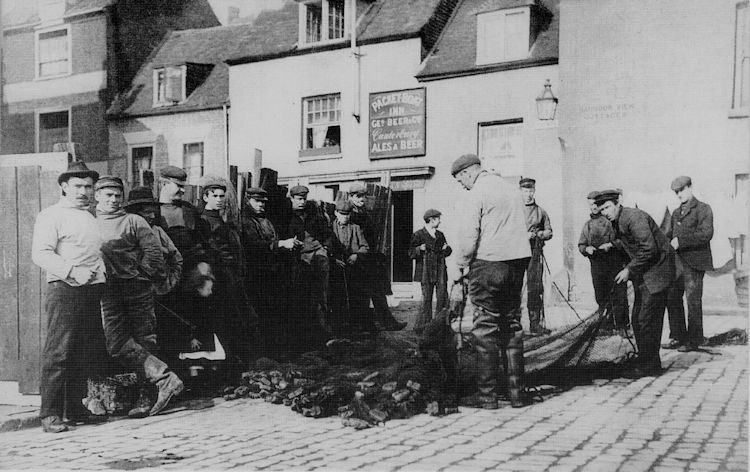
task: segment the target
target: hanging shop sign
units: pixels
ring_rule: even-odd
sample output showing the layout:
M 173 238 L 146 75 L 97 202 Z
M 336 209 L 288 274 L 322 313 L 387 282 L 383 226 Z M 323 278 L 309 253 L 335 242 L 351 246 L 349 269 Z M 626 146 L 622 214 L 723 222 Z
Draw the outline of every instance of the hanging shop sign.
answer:
M 425 88 L 373 93 L 369 93 L 369 159 L 421 156 L 426 154 L 425 139 L 426 134 L 425 119 Z

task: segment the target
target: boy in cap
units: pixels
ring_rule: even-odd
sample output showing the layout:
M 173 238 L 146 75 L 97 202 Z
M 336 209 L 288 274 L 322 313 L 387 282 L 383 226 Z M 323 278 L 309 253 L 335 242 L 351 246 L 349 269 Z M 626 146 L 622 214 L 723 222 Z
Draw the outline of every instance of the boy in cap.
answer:
M 530 333 L 537 335 L 549 334 L 551 331 L 542 326 L 544 315 L 544 294 L 543 275 L 544 263 L 543 248 L 546 241 L 551 239 L 553 235 L 548 214 L 544 209 L 537 205 L 535 198 L 535 179 L 529 178 L 520 178 L 519 185 L 524 202 L 524 208 L 528 232 L 528 238 L 531 245 L 532 255 L 527 272 L 527 306 L 529 317 Z
M 709 205 L 698 200 L 693 193 L 691 177 L 679 176 L 670 185 L 680 201 L 680 207 L 671 214 L 671 224 L 666 236 L 676 251 L 676 278 L 669 291 L 667 307 L 670 331 L 670 342 L 662 347 L 670 349 L 677 347 L 679 351 L 684 352 L 695 350 L 704 342 L 702 323 L 702 306 L 703 278 L 706 270 L 714 270 L 710 245 L 714 230 L 712 209 Z M 685 322 L 685 312 L 683 302 L 683 294 L 687 302 L 687 328 Z
M 435 209 L 429 209 L 423 214 L 424 227 L 412 234 L 408 253 L 411 258 L 417 260 L 412 280 L 421 282 L 422 294 L 422 304 L 419 316 L 415 323 L 415 329 L 421 329 L 432 320 L 432 307 L 433 291 L 437 296 L 437 303 L 436 308 L 437 312 L 448 306 L 447 279 L 447 272 L 445 260 L 452 253 L 452 249 L 447 243 L 444 235 L 438 228 L 441 222 L 441 212 Z
M 631 279 L 635 289 L 640 292 L 640 308 L 631 320 L 638 350 L 637 363 L 630 375 L 634 377 L 658 375 L 662 372 L 659 352 L 663 321 L 667 298 L 668 289 L 674 277 L 674 264 L 673 253 L 665 236 L 653 219 L 645 212 L 636 208 L 622 207 L 619 202 L 619 192 L 615 190 L 604 190 L 595 195 L 594 199 L 602 214 L 611 222 L 615 232 L 615 240 L 613 246 L 624 250 L 630 259 L 626 266 L 616 274 L 614 281 L 618 284 L 624 284 Z
M 126 213 L 122 207 L 123 193 L 123 182 L 117 177 L 104 176 L 96 182 L 97 220 L 102 240 L 102 253 L 107 269 L 107 282 L 101 302 L 102 321 L 106 337 L 108 353 L 128 367 L 134 368 L 139 376 L 146 378 L 158 386 L 158 398 L 152 406 L 147 396 L 142 395 L 137 404 L 128 414 L 133 418 L 159 414 L 171 399 L 183 391 L 183 383 L 175 373 L 170 371 L 168 365 L 154 355 L 157 349 L 156 322 L 154 307 L 153 283 L 164 279 L 165 269 L 160 245 L 149 224 L 141 216 Z
M 340 290 L 338 300 L 346 303 L 339 303 L 338 311 L 341 315 L 334 329 L 340 330 L 344 326 L 344 321 L 347 317 L 353 327 L 366 332 L 374 332 L 374 323 L 367 315 L 368 307 L 367 286 L 368 282 L 362 258 L 368 254 L 369 248 L 362 229 L 357 225 L 349 221 L 353 206 L 347 201 L 337 201 L 335 210 L 336 220 L 332 223 L 332 228 L 335 238 L 332 243 L 331 254 L 336 265 L 336 278 L 339 283 L 334 285 Z
M 582 229 L 578 244 L 579 252 L 590 261 L 592 282 L 599 313 L 609 308 L 611 316 L 616 328 L 623 330 L 627 329 L 629 322 L 629 313 L 627 295 L 627 284 L 614 284 L 614 277 L 624 267 L 627 256 L 620 250 L 614 247 L 615 233 L 609 220 L 601 214 L 594 200 L 598 192 L 593 190 L 587 197 L 590 209 L 590 218 Z
M 369 296 L 372 302 L 375 315 L 375 319 L 382 328 L 388 331 L 396 331 L 404 329 L 408 323 L 394 318 L 390 310 L 387 299 L 387 295 L 392 293 L 387 272 L 386 255 L 376 249 L 376 243 L 379 239 L 376 235 L 376 226 L 365 206 L 367 190 L 367 186 L 362 182 L 355 182 L 349 187 L 348 199 L 352 206 L 351 221 L 362 229 L 370 246 L 370 252 L 364 261 L 369 281 Z
M 87 378 L 101 375 L 104 363 L 107 358 L 101 321 L 100 302 L 105 280 L 105 266 L 101 256 L 101 238 L 95 217 L 89 211 L 93 196 L 93 185 L 99 177 L 97 172 L 89 170 L 83 162 L 72 162 L 58 178 L 62 194 L 59 202 L 41 211 L 35 220 L 31 254 L 33 262 L 45 271 L 47 283 L 44 306 L 47 322 L 47 333 L 42 355 L 40 418 L 44 432 L 57 433 L 69 430 L 63 420 L 66 415 L 70 421 L 87 419 L 87 413 L 81 403 L 87 392 Z

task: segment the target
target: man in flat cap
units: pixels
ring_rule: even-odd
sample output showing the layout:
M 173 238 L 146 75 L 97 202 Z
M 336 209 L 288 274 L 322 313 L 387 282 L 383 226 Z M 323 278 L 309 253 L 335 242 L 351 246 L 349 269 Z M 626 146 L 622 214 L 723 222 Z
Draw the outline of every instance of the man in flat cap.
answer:
M 614 246 L 615 232 L 609 220 L 600 213 L 599 208 L 595 201 L 598 191 L 592 191 L 587 195 L 590 211 L 590 218 L 584 225 L 579 239 L 578 248 L 581 254 L 590 260 L 591 274 L 595 297 L 598 307 L 597 312 L 602 313 L 608 309 L 615 327 L 622 330 L 623 335 L 629 324 L 629 310 L 627 296 L 627 284 L 615 284 L 614 280 L 616 275 L 623 269 L 627 260 L 627 255 L 622 251 Z
M 697 349 L 704 342 L 702 323 L 702 305 L 703 279 L 705 271 L 713 269 L 713 265 L 710 242 L 714 234 L 712 207 L 694 197 L 691 177 L 679 176 L 671 184 L 671 188 L 675 193 L 681 204 L 671 215 L 671 223 L 667 236 L 676 252 L 676 279 L 669 291 L 667 306 L 670 332 L 670 342 L 663 347 L 671 349 L 677 347 L 679 351 L 685 352 Z M 687 302 L 687 328 L 685 322 L 685 312 L 683 302 L 683 294 Z
M 602 214 L 612 223 L 615 234 L 614 246 L 623 249 L 630 259 L 626 266 L 615 277 L 615 283 L 624 284 L 629 280 L 633 281 L 634 288 L 640 293 L 640 308 L 631 321 L 638 349 L 638 354 L 634 370 L 630 373 L 633 377 L 659 375 L 662 371 L 659 350 L 668 290 L 674 277 L 674 257 L 667 238 L 652 218 L 645 212 L 636 208 L 623 207 L 619 202 L 619 193 L 616 189 L 598 192 L 594 199 Z
M 101 250 L 107 270 L 107 279 L 101 303 L 101 314 L 109 353 L 124 365 L 135 370 L 139 378 L 147 379 L 158 387 L 158 397 L 153 406 L 148 395 L 141 395 L 137 404 L 128 414 L 133 418 L 159 414 L 172 398 L 182 392 L 184 386 L 179 377 L 169 370 L 169 366 L 155 355 L 157 349 L 156 320 L 154 306 L 153 283 L 165 279 L 165 267 L 160 244 L 147 221 L 136 214 L 126 213 L 122 207 L 123 197 L 123 183 L 119 177 L 103 176 L 96 182 L 97 220 L 102 240 Z
M 249 303 L 245 290 L 245 258 L 240 233 L 233 222 L 225 220 L 223 214 L 227 205 L 227 184 L 232 185 L 223 179 L 204 177 L 202 198 L 205 205 L 200 218 L 205 224 L 199 227 L 209 263 L 216 280 L 209 302 L 212 308 L 209 317 L 213 330 L 226 350 L 227 362 L 225 373 L 232 379 L 248 369 L 253 353 L 257 353 L 260 347 L 257 315 Z M 202 341 L 201 350 L 213 350 L 213 335 Z
M 527 306 L 529 317 L 530 332 L 535 335 L 547 334 L 551 332 L 543 326 L 544 314 L 544 296 L 543 274 L 544 270 L 543 249 L 545 242 L 553 237 L 549 216 L 546 211 L 535 202 L 535 189 L 536 181 L 531 178 L 520 178 L 519 185 L 524 203 L 524 208 L 529 240 L 531 247 L 532 255 L 527 272 Z
M 44 432 L 58 433 L 69 430 L 63 418 L 74 421 L 86 419 L 88 415 L 80 400 L 87 396 L 87 379 L 103 375 L 107 357 L 101 321 L 100 302 L 105 280 L 105 266 L 101 256 L 101 239 L 95 217 L 90 213 L 94 184 L 99 177 L 97 172 L 89 170 L 84 162 L 72 162 L 58 178 L 62 196 L 57 203 L 41 211 L 36 219 L 33 234 L 31 255 L 34 263 L 45 271 L 47 283 L 44 305 L 47 322 L 47 332 L 42 355 L 40 418 Z
M 332 271 L 332 286 L 335 290 L 336 308 L 332 312 L 337 315 L 333 327 L 337 334 L 346 334 L 347 327 L 357 331 L 374 332 L 374 322 L 368 314 L 369 303 L 367 274 L 363 260 L 369 252 L 369 245 L 361 228 L 356 224 L 350 221 L 352 206 L 350 202 L 341 200 L 336 203 L 335 212 L 336 219 L 331 226 L 335 237 L 332 241 L 331 254 L 335 264 Z
M 475 311 L 472 332 L 475 339 L 477 354 L 478 393 L 471 400 L 472 405 L 488 409 L 498 409 L 498 399 L 507 383 L 507 392 L 513 407 L 520 407 L 526 404 L 524 380 L 523 335 L 520 319 L 521 294 L 524 275 L 531 255 L 523 206 L 517 190 L 500 176 L 483 170 L 479 158 L 473 154 L 464 154 L 453 162 L 451 174 L 468 192 L 462 209 L 456 253 L 456 264 L 464 273 L 468 269 L 469 295 Z M 499 364 L 502 358 L 503 377 L 499 378 Z
M 390 310 L 387 299 L 387 295 L 392 293 L 388 274 L 387 257 L 382 251 L 378 250 L 378 243 L 380 239 L 377 234 L 379 227 L 373 219 L 366 206 L 367 185 L 362 182 L 354 182 L 350 187 L 348 193 L 348 200 L 352 206 L 351 221 L 362 229 L 370 247 L 370 253 L 364 258 L 365 268 L 369 282 L 369 296 L 373 306 L 375 320 L 383 330 L 396 331 L 404 329 L 408 323 L 394 318 Z
M 266 215 L 268 195 L 265 189 L 252 187 L 246 190 L 246 204 L 243 209 L 241 234 L 246 262 L 246 285 L 248 296 L 259 317 L 262 347 L 262 351 L 268 356 L 277 359 L 285 356 L 282 319 L 287 313 L 287 303 L 286 290 L 281 289 L 288 283 L 287 277 L 289 270 L 287 256 L 293 251 L 300 248 L 302 243 L 294 237 L 281 240 L 272 222 Z
M 425 226 L 412 234 L 408 255 L 416 261 L 413 281 L 421 281 L 422 295 L 422 304 L 419 316 L 415 324 L 415 329 L 421 329 L 432 320 L 432 308 L 433 292 L 436 292 L 436 307 L 437 313 L 448 306 L 447 277 L 445 258 L 451 255 L 452 249 L 447 243 L 445 236 L 438 228 L 441 222 L 441 212 L 435 209 L 428 209 L 423 216 Z
M 327 220 L 315 202 L 307 200 L 309 190 L 306 186 L 297 185 L 288 190 L 292 209 L 292 214 L 283 232 L 285 239 L 295 238 L 301 243 L 296 251 L 292 266 L 293 303 L 296 310 L 291 310 L 298 319 L 289 319 L 290 350 L 308 349 L 319 345 L 332 337 L 331 328 L 329 324 L 328 289 L 330 272 L 329 251 L 333 236 Z

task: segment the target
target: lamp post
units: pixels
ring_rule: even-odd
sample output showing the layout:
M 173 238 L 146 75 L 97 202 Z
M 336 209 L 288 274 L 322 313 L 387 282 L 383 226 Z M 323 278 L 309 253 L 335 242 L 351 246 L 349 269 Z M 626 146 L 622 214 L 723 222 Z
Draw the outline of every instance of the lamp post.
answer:
M 554 96 L 551 90 L 551 84 L 549 79 L 547 79 L 542 92 L 536 99 L 537 111 L 539 120 L 554 120 L 558 102 L 558 98 Z

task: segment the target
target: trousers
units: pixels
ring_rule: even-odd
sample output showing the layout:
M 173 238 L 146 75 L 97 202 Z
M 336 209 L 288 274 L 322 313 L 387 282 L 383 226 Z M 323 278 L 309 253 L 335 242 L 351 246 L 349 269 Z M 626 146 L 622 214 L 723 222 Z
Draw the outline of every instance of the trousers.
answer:
M 100 302 L 104 284 L 89 285 L 73 287 L 62 281 L 55 281 L 48 284 L 44 303 L 44 307 L 47 318 L 47 334 L 42 354 L 41 399 L 40 418 L 56 415 L 63 419 L 64 414 L 70 418 L 81 417 L 87 413 L 80 400 L 87 396 L 87 379 L 106 375 L 109 361 L 106 350 L 100 311 Z
M 627 283 L 619 284 L 614 283 L 614 279 L 617 274 L 623 267 L 616 256 L 608 254 L 590 259 L 591 267 L 591 273 L 596 302 L 600 310 L 610 308 L 614 321 L 616 327 L 623 328 L 630 324 L 629 319 L 627 293 Z
M 669 290 L 667 304 L 670 338 L 693 345 L 700 345 L 703 341 L 702 308 L 703 280 L 705 272 L 694 269 L 683 261 L 679 255 L 676 258 L 676 278 Z M 683 294 L 687 302 L 687 328 L 685 321 L 685 309 L 683 303 Z
M 660 346 L 664 316 L 667 300 L 668 290 L 655 293 L 651 293 L 642 281 L 638 281 L 635 285 L 640 294 L 640 304 L 639 309 L 632 319 L 632 326 L 636 341 L 639 361 L 645 367 L 661 367 L 660 358 Z
M 433 316 L 432 305 L 433 297 L 433 293 L 436 293 L 436 311 L 439 312 L 448 306 L 447 282 L 444 276 L 441 274 L 436 281 L 423 280 L 421 283 L 422 295 L 422 302 L 420 314 L 414 326 L 422 326 L 430 322 Z

